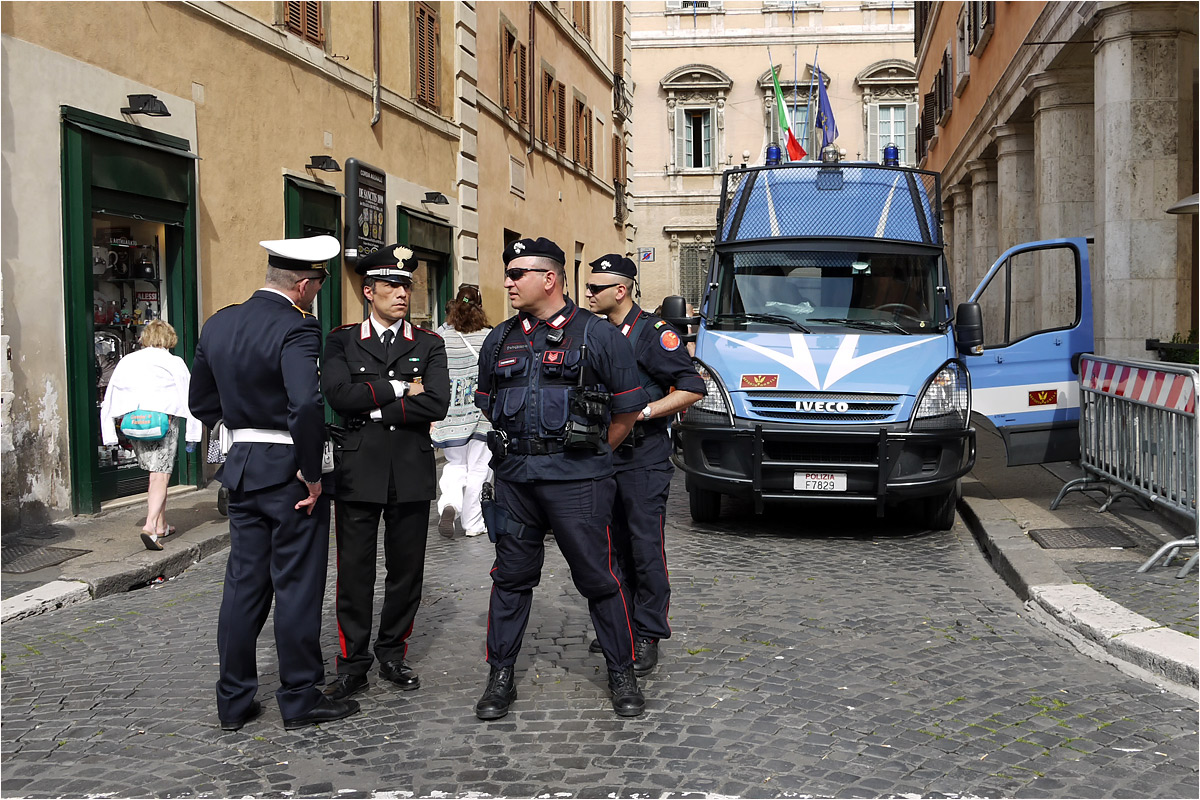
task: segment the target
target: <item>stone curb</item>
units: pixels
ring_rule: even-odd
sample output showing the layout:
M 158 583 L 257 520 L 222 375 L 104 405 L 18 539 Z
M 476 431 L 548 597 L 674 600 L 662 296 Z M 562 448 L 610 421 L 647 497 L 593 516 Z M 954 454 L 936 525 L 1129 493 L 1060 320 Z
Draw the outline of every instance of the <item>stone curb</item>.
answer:
M 147 551 L 145 555 L 122 561 L 110 561 L 87 564 L 75 572 L 65 568 L 60 579 L 3 601 L 0 623 L 44 613 L 78 602 L 126 592 L 148 584 L 159 577 L 167 579 L 178 576 L 194 564 L 228 547 L 231 540 L 227 521 L 208 524 L 186 534 L 193 541 L 181 542 L 163 551 Z
M 1095 657 L 1098 650 L 1108 657 L 1100 659 L 1120 667 L 1125 666 L 1135 668 L 1131 673 L 1191 699 L 1200 696 L 1200 653 L 1193 638 L 1154 622 L 1105 597 L 1090 587 L 1072 582 L 1066 572 L 1048 559 L 998 500 L 962 498 L 958 509 L 964 521 L 989 556 L 997 572 L 1040 619 L 1086 654 Z

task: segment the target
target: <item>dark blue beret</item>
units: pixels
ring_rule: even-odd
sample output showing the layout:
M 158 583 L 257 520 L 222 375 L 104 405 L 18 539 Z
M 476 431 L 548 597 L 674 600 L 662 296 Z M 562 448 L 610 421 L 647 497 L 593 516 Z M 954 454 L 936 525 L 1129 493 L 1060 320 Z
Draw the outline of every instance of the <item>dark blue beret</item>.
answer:
M 565 255 L 561 248 L 552 241 L 543 237 L 535 239 L 525 238 L 512 242 L 503 251 L 503 261 L 506 266 L 515 258 L 534 256 L 548 258 L 561 264 L 565 265 Z
M 620 275 L 631 278 L 637 278 L 637 266 L 630 258 L 617 254 L 607 254 L 590 263 L 590 267 L 596 272 Z

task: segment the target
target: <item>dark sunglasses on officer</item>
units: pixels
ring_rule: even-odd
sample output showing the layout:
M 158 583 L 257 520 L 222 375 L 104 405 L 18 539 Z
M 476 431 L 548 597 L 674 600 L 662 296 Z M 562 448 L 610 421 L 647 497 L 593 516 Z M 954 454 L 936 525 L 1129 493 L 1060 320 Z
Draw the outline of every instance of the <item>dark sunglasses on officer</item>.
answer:
M 588 283 L 584 285 L 588 294 L 595 296 L 608 289 L 622 284 L 618 283 L 598 284 Z
M 503 272 L 506 278 L 515 282 L 520 280 L 525 274 L 530 272 L 545 273 L 551 272 L 547 269 L 533 268 L 508 268 Z

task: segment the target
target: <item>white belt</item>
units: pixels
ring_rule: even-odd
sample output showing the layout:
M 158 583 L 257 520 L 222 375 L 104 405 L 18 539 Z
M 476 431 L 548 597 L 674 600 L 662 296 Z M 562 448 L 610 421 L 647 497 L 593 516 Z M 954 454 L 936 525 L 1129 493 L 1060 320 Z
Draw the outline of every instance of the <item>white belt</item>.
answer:
M 256 428 L 230 429 L 222 426 L 220 440 L 222 453 L 227 453 L 233 443 L 244 442 L 272 443 L 292 445 L 293 441 L 289 431 Z

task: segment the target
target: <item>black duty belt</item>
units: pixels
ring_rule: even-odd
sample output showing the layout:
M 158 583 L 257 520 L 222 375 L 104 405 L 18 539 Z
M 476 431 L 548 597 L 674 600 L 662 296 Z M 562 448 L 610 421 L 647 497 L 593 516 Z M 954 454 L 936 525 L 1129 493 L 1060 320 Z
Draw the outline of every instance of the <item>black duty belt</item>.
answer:
M 508 442 L 507 449 L 508 453 L 524 455 L 547 455 L 561 453 L 565 449 L 561 440 L 534 438 L 530 439 L 515 439 Z

